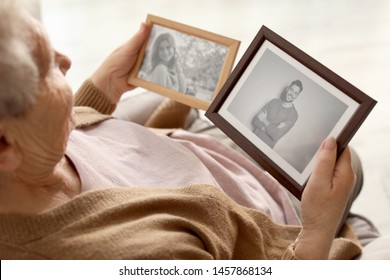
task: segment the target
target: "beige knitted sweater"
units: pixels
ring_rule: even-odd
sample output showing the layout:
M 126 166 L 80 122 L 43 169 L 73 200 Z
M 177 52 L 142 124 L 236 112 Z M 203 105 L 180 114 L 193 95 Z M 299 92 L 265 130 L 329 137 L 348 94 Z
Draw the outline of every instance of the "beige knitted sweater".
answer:
M 301 228 L 275 224 L 265 213 L 240 206 L 217 188 L 207 185 L 195 185 L 171 189 L 163 188 L 159 189 L 133 188 L 126 189 L 120 188 L 99 190 L 87 192 L 56 208 L 37 215 L 0 215 L 0 259 L 6 259 L 284 259 L 295 259 L 292 245 Z M 351 259 L 360 254 L 361 249 L 349 227 L 345 225 L 340 237 L 334 240 L 330 257 L 334 259 Z M 107 112 L 113 109 L 88 81 L 82 87 L 76 99 L 76 105 L 88 105 L 93 106 L 103 112 Z M 77 118 L 81 126 L 93 124 L 108 118 L 92 110 L 84 108 L 78 110 Z

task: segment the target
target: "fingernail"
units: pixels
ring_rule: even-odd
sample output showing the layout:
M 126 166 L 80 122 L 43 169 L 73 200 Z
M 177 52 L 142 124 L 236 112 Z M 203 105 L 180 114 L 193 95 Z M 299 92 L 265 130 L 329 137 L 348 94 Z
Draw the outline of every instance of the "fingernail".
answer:
M 323 148 L 329 150 L 334 150 L 337 146 L 337 145 L 336 141 L 334 137 L 329 137 L 331 138 L 326 139 L 323 144 Z

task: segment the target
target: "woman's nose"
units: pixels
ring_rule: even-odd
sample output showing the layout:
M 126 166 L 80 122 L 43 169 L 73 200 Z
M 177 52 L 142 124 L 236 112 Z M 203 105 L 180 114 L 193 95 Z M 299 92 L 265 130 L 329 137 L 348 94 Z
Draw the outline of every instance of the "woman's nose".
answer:
M 71 65 L 71 61 L 68 56 L 62 54 L 58 52 L 56 52 L 56 56 L 57 62 L 61 71 L 65 76 L 67 72 L 70 69 Z

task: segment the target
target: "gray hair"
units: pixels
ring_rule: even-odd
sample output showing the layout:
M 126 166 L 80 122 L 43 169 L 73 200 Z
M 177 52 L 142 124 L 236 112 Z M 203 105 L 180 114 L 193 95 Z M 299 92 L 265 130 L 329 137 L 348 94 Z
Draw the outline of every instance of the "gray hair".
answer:
M 20 4 L 12 0 L 0 0 L 0 119 L 4 118 L 17 117 L 24 115 L 29 107 L 35 103 L 39 79 L 39 70 L 34 58 L 32 51 L 29 47 L 29 42 L 26 23 L 23 17 L 23 11 Z

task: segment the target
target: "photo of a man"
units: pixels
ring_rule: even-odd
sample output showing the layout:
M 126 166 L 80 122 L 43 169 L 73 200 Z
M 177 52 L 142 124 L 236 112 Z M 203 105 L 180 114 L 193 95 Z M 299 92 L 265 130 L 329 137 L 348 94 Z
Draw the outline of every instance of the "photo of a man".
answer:
M 231 117 L 235 128 L 239 128 L 244 135 L 263 152 L 268 156 L 280 159 L 288 165 L 296 172 L 300 174 L 305 171 L 309 164 L 313 159 L 321 143 L 332 131 L 349 106 L 336 95 L 317 82 L 316 77 L 282 54 L 275 47 L 269 46 L 264 51 L 245 78 L 245 82 L 240 84 L 230 102 L 226 106 L 228 113 Z
M 286 89 L 282 97 L 273 99 L 265 105 L 253 119 L 252 123 L 253 127 L 253 132 L 263 141 L 269 146 L 273 148 L 279 139 L 283 137 L 294 125 L 298 119 L 298 113 L 293 103 L 295 99 L 299 96 L 303 89 L 302 81 L 298 80 L 294 80 Z

